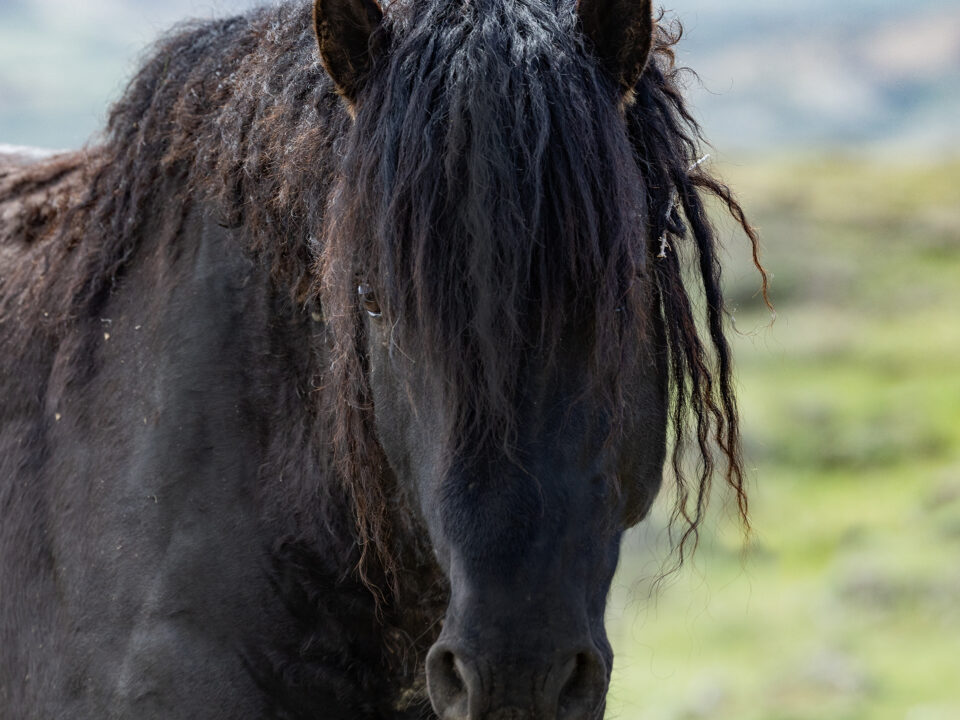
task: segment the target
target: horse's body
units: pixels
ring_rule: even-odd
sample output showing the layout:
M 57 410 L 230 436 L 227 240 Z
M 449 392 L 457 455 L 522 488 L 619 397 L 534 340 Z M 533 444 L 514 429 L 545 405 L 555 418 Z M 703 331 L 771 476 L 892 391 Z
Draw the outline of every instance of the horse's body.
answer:
M 428 379 L 387 377 L 415 347 L 368 338 L 382 331 L 333 292 L 358 283 L 349 267 L 339 271 L 325 214 L 336 212 L 339 169 L 353 114 L 365 123 L 360 78 L 339 66 L 324 20 L 338 12 L 317 4 L 323 61 L 336 83 L 316 63 L 314 41 L 306 9 L 285 7 L 185 30 L 161 44 L 114 112 L 106 144 L 82 152 L 37 159 L 23 153 L 0 155 L 0 718 L 433 718 L 424 681 L 442 718 L 594 718 L 600 713 L 611 658 L 602 630 L 602 609 L 622 530 L 620 520 L 563 521 L 574 506 L 588 506 L 604 485 L 580 483 L 567 469 L 585 463 L 597 478 L 632 473 L 640 490 L 625 488 L 597 506 L 640 520 L 659 485 L 667 421 L 667 376 L 690 379 L 682 403 L 695 407 L 702 440 L 714 418 L 735 467 L 735 416 L 729 401 L 724 345 L 718 384 L 703 390 L 692 328 L 674 330 L 659 310 L 645 319 L 640 337 L 649 361 L 612 396 L 631 399 L 637 410 L 621 422 L 644 436 L 619 455 L 619 470 L 582 458 L 579 442 L 617 448 L 611 417 L 581 408 L 579 379 L 593 354 L 570 350 L 605 335 L 579 308 L 557 333 L 563 362 L 532 347 L 515 384 L 518 424 L 512 427 L 515 457 L 502 459 L 495 430 L 475 435 L 484 410 L 441 424 L 449 405 Z M 490 471 L 497 498 L 455 493 L 416 481 L 420 461 L 451 478 L 481 476 L 454 446 L 430 446 L 457 430 Z M 644 271 L 646 260 L 636 260 L 640 271 L 657 290 L 616 312 L 648 314 L 653 307 L 688 317 L 680 277 Z M 523 700 L 491 667 L 532 667 L 529 685 L 546 688 Z M 678 183 L 688 158 L 679 154 L 661 167 L 650 152 L 648 170 Z M 537 476 L 541 488 L 531 496 L 511 466 Z M 598 566 L 599 577 L 572 581 L 567 568 Z M 594 534 L 616 524 L 597 546 L 602 563 L 586 553 Z M 682 186 L 687 211 L 699 206 L 692 184 Z M 310 289 L 318 271 L 331 299 Z M 427 349 L 421 366 L 445 369 Z M 390 315 L 364 295 L 367 313 Z M 459 279 L 484 271 L 482 256 Z M 647 189 L 636 211 L 662 194 Z
M 0 479 L 3 598 L 0 655 L 0 718 L 210 717 L 240 719 L 278 716 L 288 700 L 306 717 L 354 718 L 386 716 L 399 688 L 388 687 L 386 647 L 370 634 L 377 625 L 372 597 L 350 578 L 355 560 L 347 500 L 333 491 L 323 500 L 333 526 L 314 526 L 316 556 L 282 544 L 287 538 L 304 538 L 295 521 L 270 504 L 265 477 L 297 486 L 298 477 L 283 477 L 277 448 L 303 460 L 305 473 L 324 436 L 310 432 L 312 387 L 293 378 L 313 378 L 318 328 L 309 311 L 294 306 L 271 282 L 269 270 L 247 257 L 236 237 L 199 208 L 183 219 L 166 217 L 159 207 L 137 256 L 96 316 L 72 319 L 65 335 L 54 325 L 18 327 L 8 313 L 3 332 Z M 4 243 L 4 271 L 43 273 L 41 245 L 14 255 Z M 71 198 L 79 193 L 71 186 L 92 158 L 67 156 L 53 162 L 82 165 L 44 189 L 46 204 L 64 192 Z M 297 596 L 315 586 L 314 607 Z M 297 578 L 298 563 L 309 564 L 309 577 Z M 301 659 L 298 648 L 309 640 L 314 644 Z M 290 684 L 289 694 L 280 690 L 280 675 Z M 22 165 L 13 175 L 35 171 Z M 298 418 L 293 427 L 279 418 Z

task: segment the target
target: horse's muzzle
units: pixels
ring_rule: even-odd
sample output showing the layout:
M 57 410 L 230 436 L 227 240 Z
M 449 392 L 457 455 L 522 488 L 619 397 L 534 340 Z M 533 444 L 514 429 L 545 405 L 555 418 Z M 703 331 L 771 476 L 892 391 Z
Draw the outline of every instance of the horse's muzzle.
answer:
M 552 653 L 542 660 L 506 661 L 493 655 L 486 657 L 475 651 L 440 640 L 428 654 L 426 672 L 429 695 L 435 711 L 442 720 L 598 720 L 602 715 L 608 675 L 601 655 L 589 645 L 574 651 Z

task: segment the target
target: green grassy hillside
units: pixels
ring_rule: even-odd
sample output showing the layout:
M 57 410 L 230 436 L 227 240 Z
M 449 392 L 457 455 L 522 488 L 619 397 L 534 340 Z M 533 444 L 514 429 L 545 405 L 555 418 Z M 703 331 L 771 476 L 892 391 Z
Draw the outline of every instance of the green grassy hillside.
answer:
M 608 623 L 618 656 L 608 716 L 625 720 L 710 718 L 714 720 L 954 720 L 960 717 L 960 163 L 924 167 L 866 164 L 854 158 L 724 168 L 764 235 L 766 263 L 773 273 L 778 318 L 771 328 L 755 293 L 756 282 L 738 240 L 731 239 L 728 278 L 739 334 L 736 341 L 748 463 L 752 469 L 754 534 L 747 554 L 742 554 L 742 535 L 720 496 L 697 558 L 651 594 L 649 580 L 663 556 L 662 516 L 633 540 L 618 577 Z

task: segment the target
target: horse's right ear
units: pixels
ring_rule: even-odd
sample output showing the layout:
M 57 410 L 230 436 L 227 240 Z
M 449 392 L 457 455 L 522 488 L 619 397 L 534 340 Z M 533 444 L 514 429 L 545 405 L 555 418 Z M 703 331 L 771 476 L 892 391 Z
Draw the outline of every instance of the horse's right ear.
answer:
M 635 85 L 640 78 L 648 60 L 653 43 L 655 25 L 652 14 L 652 0 L 578 0 L 577 11 L 584 34 L 590 39 L 597 54 L 617 82 L 626 101 L 630 102 Z
M 375 0 L 314 0 L 314 25 L 322 63 L 335 84 L 338 93 L 350 103 L 354 103 L 361 87 L 373 64 L 373 57 L 371 53 L 371 37 L 383 18 L 383 12 Z

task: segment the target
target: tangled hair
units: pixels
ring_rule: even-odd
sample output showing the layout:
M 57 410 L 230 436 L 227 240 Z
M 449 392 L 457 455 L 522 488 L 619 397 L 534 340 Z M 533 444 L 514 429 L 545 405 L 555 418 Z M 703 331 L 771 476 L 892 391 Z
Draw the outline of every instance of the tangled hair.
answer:
M 730 188 L 705 172 L 698 157 L 702 131 L 682 98 L 673 48 L 682 36 L 682 27 L 676 22 L 672 28 L 658 26 L 659 37 L 655 49 L 655 61 L 649 63 L 636 91 L 636 102 L 627 115 L 631 137 L 638 156 L 643 159 L 650 205 L 661 210 L 650 224 L 651 238 L 671 239 L 674 252 L 661 252 L 654 267 L 661 315 L 666 330 L 670 370 L 673 443 L 671 462 L 677 495 L 673 519 L 684 523 L 677 546 L 681 564 L 688 547 L 696 548 L 717 465 L 712 443 L 719 447 L 724 481 L 735 494 L 739 514 L 746 529 L 750 528 L 737 407 L 733 385 L 731 351 L 725 333 L 725 308 L 716 235 L 707 216 L 703 192 L 719 198 L 742 229 L 751 244 L 753 262 L 760 275 L 762 298 L 771 311 L 767 274 L 760 262 L 760 240 Z M 705 299 L 707 333 L 712 351 L 701 338 L 690 297 L 684 283 L 681 254 L 689 245 Z M 694 440 L 699 461 L 692 490 L 682 463 L 689 439 Z M 692 419 L 692 434 L 687 428 Z
M 672 394 L 673 455 L 681 551 L 696 540 L 715 470 L 733 490 L 746 523 L 747 507 L 715 235 L 706 216 L 705 195 L 718 196 L 744 229 L 756 253 L 758 241 L 730 191 L 701 168 L 691 172 L 701 135 L 681 96 L 672 49 L 679 35 L 659 27 L 652 57 L 627 107 L 581 37 L 573 0 L 559 0 L 560 8 L 533 0 L 395 0 L 373 42 L 382 49 L 352 120 L 318 61 L 308 5 L 293 2 L 226 20 L 183 26 L 159 42 L 112 111 L 104 143 L 83 155 L 84 176 L 53 220 L 37 230 L 35 252 L 49 270 L 42 282 L 14 276 L 4 294 L 20 299 L 18 313 L 42 307 L 60 333 L 77 317 L 95 317 L 158 214 L 183 219 L 195 206 L 218 215 L 271 270 L 296 303 L 309 304 L 318 288 L 332 356 L 317 378 L 317 416 L 328 421 L 332 464 L 355 504 L 361 573 L 370 584 L 398 582 L 398 549 L 410 537 L 373 424 L 357 281 L 373 283 L 399 349 L 416 347 L 448 382 L 455 405 L 449 432 L 450 448 L 491 447 L 509 453 L 518 421 L 512 412 L 524 362 L 557 358 L 564 329 L 576 318 L 590 328 L 591 392 L 599 392 L 615 418 L 632 400 L 626 377 L 650 359 L 651 315 L 663 325 Z M 706 300 L 706 332 L 700 331 L 680 256 L 691 257 Z M 701 458 L 694 479 L 687 478 L 681 461 L 690 438 Z M 656 258 L 665 232 L 673 251 Z M 30 292 L 42 295 L 42 303 L 21 302 Z

